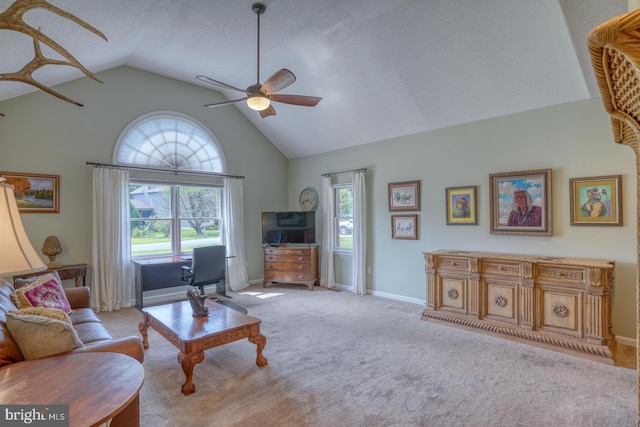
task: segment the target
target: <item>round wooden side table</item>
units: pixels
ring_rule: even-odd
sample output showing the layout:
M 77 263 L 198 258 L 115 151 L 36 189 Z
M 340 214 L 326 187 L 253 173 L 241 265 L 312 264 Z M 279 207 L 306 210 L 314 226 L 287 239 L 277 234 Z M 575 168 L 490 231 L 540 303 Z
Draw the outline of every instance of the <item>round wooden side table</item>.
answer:
M 56 404 L 69 405 L 69 427 L 98 426 L 112 418 L 110 427 L 127 426 L 139 427 L 139 394 L 144 378 L 143 365 L 131 357 L 122 354 L 102 352 L 89 352 L 55 356 L 16 363 L 0 368 L 0 404 L 7 405 L 52 405 Z

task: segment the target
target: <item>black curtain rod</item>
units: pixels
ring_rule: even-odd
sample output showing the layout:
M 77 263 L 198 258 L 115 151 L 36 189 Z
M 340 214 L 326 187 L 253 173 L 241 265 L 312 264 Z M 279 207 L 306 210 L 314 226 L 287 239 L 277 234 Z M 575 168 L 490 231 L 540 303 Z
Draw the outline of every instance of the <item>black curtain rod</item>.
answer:
M 158 168 L 135 166 L 118 165 L 110 164 L 98 163 L 86 161 L 86 165 L 91 165 L 97 167 L 103 167 L 117 169 L 137 170 L 144 171 L 150 171 L 166 173 L 178 174 L 197 175 L 212 176 L 225 178 L 229 178 L 244 179 L 244 176 L 229 175 L 212 172 L 198 171 L 193 171 L 175 170 Z
M 325 173 L 321 175 L 321 176 L 325 177 L 339 174 L 351 172 L 359 172 L 361 171 L 366 172 L 367 168 L 360 168 L 358 169 L 348 170 L 336 172 Z

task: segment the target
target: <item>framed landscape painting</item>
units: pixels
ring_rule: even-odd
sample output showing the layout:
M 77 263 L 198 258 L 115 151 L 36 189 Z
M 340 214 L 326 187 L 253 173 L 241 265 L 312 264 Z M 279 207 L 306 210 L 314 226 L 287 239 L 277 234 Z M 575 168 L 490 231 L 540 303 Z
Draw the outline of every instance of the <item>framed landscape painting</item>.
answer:
M 570 205 L 571 225 L 596 225 L 619 226 L 623 226 L 622 215 L 622 188 L 621 175 L 614 175 L 612 176 L 602 176 L 582 178 L 574 178 L 570 179 Z
M 551 169 L 490 174 L 490 234 L 546 236 L 552 236 Z
M 6 179 L 5 183 L 14 186 L 14 192 L 19 212 L 24 213 L 59 213 L 59 175 L 53 175 L 36 174 L 5 172 L 0 172 L 0 176 Z
M 466 187 L 451 187 L 445 189 L 446 201 L 447 225 L 478 225 L 476 202 L 476 186 L 468 186 Z
M 419 179 L 414 181 L 410 181 L 391 183 L 388 184 L 388 195 L 389 211 L 420 211 L 420 183 Z
M 416 214 L 412 214 L 408 215 L 391 215 L 392 227 L 392 239 L 396 239 L 417 240 L 418 232 L 417 227 L 418 227 Z

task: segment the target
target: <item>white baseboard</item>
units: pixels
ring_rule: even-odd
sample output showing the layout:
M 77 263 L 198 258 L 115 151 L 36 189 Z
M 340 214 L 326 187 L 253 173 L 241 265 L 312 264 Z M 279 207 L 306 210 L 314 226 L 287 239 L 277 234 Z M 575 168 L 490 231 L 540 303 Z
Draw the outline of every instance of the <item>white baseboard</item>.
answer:
M 620 344 L 636 348 L 637 346 L 637 340 L 633 338 L 624 337 L 620 336 L 616 336 L 616 340 L 618 344 Z

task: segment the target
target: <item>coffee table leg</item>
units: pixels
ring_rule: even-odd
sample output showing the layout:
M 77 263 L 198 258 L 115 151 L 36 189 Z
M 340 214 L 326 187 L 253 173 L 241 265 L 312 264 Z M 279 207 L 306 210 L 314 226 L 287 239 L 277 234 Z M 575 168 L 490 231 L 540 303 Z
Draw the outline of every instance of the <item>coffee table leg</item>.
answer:
M 261 334 L 252 336 L 248 337 L 249 341 L 257 345 L 257 351 L 256 364 L 260 367 L 266 366 L 268 363 L 266 358 L 261 354 L 266 344 L 266 337 Z
M 204 352 L 201 351 L 196 353 L 190 354 L 179 352 L 178 356 L 178 360 L 186 377 L 185 383 L 182 386 L 182 392 L 185 396 L 195 392 L 196 390 L 195 386 L 192 381 L 193 371 L 194 366 L 204 360 Z
M 149 348 L 148 339 L 148 327 L 149 327 L 147 314 L 145 312 L 143 320 L 139 325 L 139 330 L 141 334 L 142 338 L 143 346 L 144 350 Z

